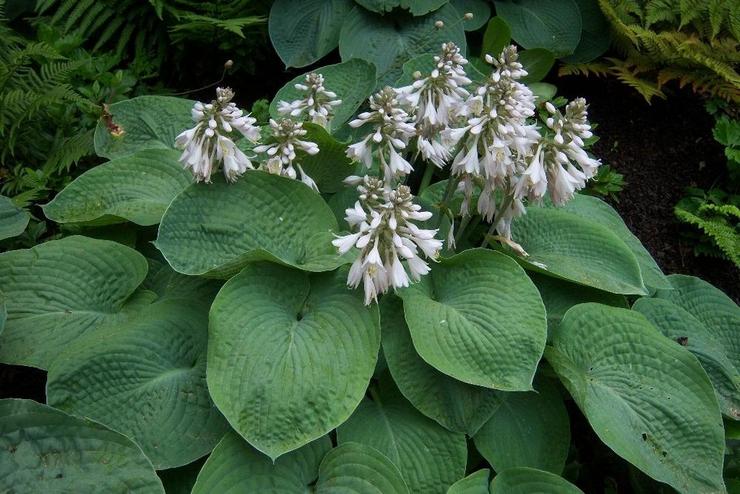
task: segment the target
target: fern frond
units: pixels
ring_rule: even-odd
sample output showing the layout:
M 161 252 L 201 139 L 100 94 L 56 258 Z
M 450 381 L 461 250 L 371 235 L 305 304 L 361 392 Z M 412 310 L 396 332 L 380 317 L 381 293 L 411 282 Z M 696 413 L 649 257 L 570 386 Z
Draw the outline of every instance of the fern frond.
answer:
M 585 76 L 594 75 L 598 77 L 606 77 L 609 73 L 609 65 L 599 62 L 588 62 L 590 63 L 570 64 L 564 64 L 559 67 L 558 74 L 560 76 L 578 75 Z
M 740 214 L 736 207 L 730 205 L 718 206 L 704 203 L 696 214 L 677 205 L 674 211 L 677 217 L 682 221 L 701 229 L 713 242 L 721 252 L 737 266 L 740 267 L 740 233 L 737 222 Z M 706 215 L 711 212 L 721 214 L 711 215 Z M 735 220 L 730 219 L 733 215 Z

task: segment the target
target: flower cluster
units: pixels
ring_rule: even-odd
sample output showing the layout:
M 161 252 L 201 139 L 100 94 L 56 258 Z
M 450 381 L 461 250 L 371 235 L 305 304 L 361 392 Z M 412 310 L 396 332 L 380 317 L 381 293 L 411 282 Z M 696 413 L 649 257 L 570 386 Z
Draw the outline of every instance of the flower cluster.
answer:
M 329 120 L 333 114 L 333 107 L 340 105 L 342 101 L 338 99 L 336 93 L 327 90 L 324 86 L 324 79 L 323 75 L 311 72 L 305 76 L 305 83 L 299 83 L 294 86 L 297 90 L 301 91 L 306 94 L 302 99 L 298 99 L 291 102 L 281 101 L 278 104 L 278 112 L 282 115 L 293 117 L 307 116 L 309 121 L 327 128 Z
M 270 118 L 271 143 L 254 147 L 254 151 L 258 153 L 265 153 L 267 158 L 263 166 L 265 170 L 270 173 L 285 176 L 293 179 L 297 179 L 296 167 L 300 176 L 300 180 L 314 190 L 318 191 L 316 184 L 305 172 L 298 161 L 296 151 L 299 150 L 313 156 L 319 152 L 318 144 L 300 139 L 308 133 L 303 127 L 301 122 L 297 122 L 287 118 L 277 121 Z
M 399 178 L 408 174 L 413 170 L 412 166 L 399 152 L 405 150 L 410 138 L 416 134 L 415 126 L 410 123 L 410 115 L 403 109 L 396 92 L 393 88 L 387 87 L 370 97 L 369 102 L 371 111 L 360 113 L 357 118 L 348 124 L 354 129 L 370 123 L 374 130 L 359 142 L 348 146 L 347 155 L 351 159 L 362 162 L 368 168 L 372 167 L 374 159 L 378 159 L 386 181 L 389 185 Z
M 413 203 L 413 196 L 408 186 L 400 185 L 391 190 L 380 178 L 365 176 L 358 185 L 359 199 L 353 207 L 346 210 L 346 220 L 354 232 L 344 236 L 338 236 L 333 243 L 342 255 L 354 247 L 360 249 L 360 255 L 351 266 L 347 282 L 350 287 L 355 288 L 362 282 L 364 289 L 366 306 L 377 299 L 378 294 L 387 292 L 391 287 L 395 289 L 408 286 L 411 280 L 416 281 L 429 272 L 429 266 L 418 253 L 435 260 L 443 244 L 435 238 L 437 230 L 419 228 L 413 221 L 425 221 L 431 218 L 431 213 L 422 211 L 420 206 Z
M 252 142 L 257 142 L 260 137 L 260 129 L 253 124 L 257 121 L 247 115 L 231 101 L 234 95 L 230 88 L 216 88 L 217 98 L 208 104 L 196 102 L 191 113 L 196 126 L 178 135 L 175 142 L 177 147 L 184 150 L 180 158 L 185 168 L 190 168 L 197 181 L 210 182 L 213 170 L 219 163 L 223 163 L 223 172 L 228 182 L 233 182 L 248 169 L 253 169 L 251 161 L 236 145 L 229 135 L 236 131 Z

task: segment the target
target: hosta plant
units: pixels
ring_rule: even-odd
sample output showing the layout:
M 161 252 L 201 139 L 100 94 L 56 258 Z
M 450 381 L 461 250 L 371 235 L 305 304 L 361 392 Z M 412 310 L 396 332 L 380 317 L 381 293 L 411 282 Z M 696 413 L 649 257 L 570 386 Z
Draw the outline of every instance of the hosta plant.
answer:
M 110 161 L 81 175 L 43 209 L 49 220 L 88 232 L 1 254 L 0 362 L 47 370 L 46 404 L 10 399 L 0 401 L 0 490 L 18 492 L 99 492 L 288 493 L 579 493 L 569 424 L 577 408 L 605 446 L 646 475 L 683 493 L 723 493 L 724 427 L 740 417 L 739 309 L 727 296 L 698 278 L 664 274 L 611 207 L 597 198 L 578 194 L 601 164 L 586 150 L 592 138 L 585 100 L 542 99 L 520 80 L 526 75 L 514 46 L 486 56 L 488 74 L 473 78 L 461 47 L 446 41 L 437 54 L 407 61 L 395 85 L 376 87 L 373 64 L 355 59 L 302 74 L 279 91 L 270 107 L 271 121 L 263 128 L 238 106 L 238 94 L 220 87 L 212 101 L 198 102 L 168 97 L 140 97 L 110 106 L 112 122 L 100 123 L 95 136 L 96 153 Z M 9 205 L 9 222 L 23 222 Z

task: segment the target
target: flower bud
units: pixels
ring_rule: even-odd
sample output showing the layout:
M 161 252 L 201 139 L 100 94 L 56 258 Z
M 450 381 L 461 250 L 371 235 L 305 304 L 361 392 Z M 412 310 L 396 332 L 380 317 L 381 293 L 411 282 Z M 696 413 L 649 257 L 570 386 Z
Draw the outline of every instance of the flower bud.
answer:
M 440 20 L 437 20 L 434 24 L 437 29 L 440 29 L 444 27 L 444 22 Z

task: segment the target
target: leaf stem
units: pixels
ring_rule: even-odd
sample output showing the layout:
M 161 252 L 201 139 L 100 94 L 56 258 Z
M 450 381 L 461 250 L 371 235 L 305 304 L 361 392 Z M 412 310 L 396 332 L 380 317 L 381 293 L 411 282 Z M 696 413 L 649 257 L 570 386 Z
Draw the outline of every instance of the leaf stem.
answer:
M 423 177 L 419 187 L 419 194 L 429 186 L 431 182 L 433 175 L 435 166 L 431 163 L 427 163 Z

